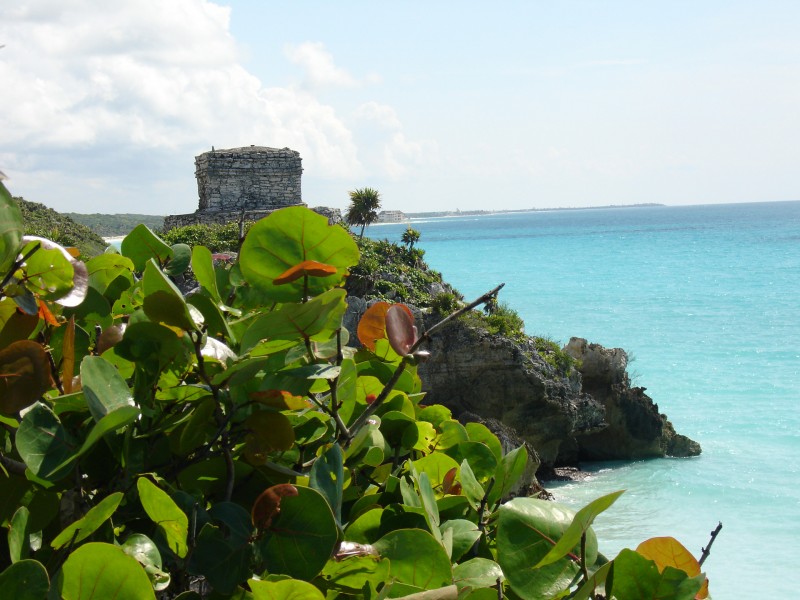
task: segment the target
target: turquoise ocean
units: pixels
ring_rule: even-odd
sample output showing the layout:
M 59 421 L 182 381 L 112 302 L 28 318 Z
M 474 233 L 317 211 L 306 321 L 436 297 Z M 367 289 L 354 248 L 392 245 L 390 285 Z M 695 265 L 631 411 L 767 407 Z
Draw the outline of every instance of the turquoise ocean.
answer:
M 800 201 L 720 205 L 647 207 L 512 213 L 413 220 L 427 262 L 470 299 L 505 281 L 500 298 L 523 316 L 528 334 L 545 335 L 564 344 L 573 335 L 610 347 L 623 347 L 632 359 L 629 370 L 636 385 L 643 386 L 680 432 L 700 442 L 704 453 L 698 458 L 580 465 L 591 474 L 584 482 L 548 486 L 558 501 L 578 508 L 599 495 L 622 489 L 627 491 L 595 524 L 602 550 L 609 557 L 652 536 L 673 535 L 698 557 L 718 521 L 724 525 L 704 566 L 715 600 L 797 597 L 797 546 L 800 535 L 800 281 Z M 405 223 L 369 226 L 369 237 L 399 241 Z

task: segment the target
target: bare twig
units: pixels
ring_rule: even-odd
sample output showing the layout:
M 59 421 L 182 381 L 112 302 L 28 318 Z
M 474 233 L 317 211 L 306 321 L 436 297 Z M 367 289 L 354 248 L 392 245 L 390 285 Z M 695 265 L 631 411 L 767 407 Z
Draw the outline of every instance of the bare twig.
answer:
M 709 542 L 707 546 L 701 549 L 702 553 L 700 558 L 698 562 L 701 567 L 710 554 L 710 550 L 712 545 L 722 528 L 722 524 L 720 521 L 717 526 L 710 534 L 710 538 Z

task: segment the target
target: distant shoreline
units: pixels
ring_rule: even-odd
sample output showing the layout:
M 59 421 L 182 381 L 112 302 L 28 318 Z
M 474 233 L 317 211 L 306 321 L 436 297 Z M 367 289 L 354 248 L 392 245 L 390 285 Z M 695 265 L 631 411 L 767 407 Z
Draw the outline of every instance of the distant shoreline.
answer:
M 404 212 L 405 216 L 409 218 L 426 218 L 447 217 L 470 216 L 479 216 L 497 214 L 520 213 L 561 211 L 593 210 L 606 209 L 642 208 L 661 207 L 667 206 L 665 204 L 655 203 L 638 203 L 636 204 L 595 206 L 583 207 L 532 208 L 518 209 L 484 210 L 446 211 L 414 212 Z

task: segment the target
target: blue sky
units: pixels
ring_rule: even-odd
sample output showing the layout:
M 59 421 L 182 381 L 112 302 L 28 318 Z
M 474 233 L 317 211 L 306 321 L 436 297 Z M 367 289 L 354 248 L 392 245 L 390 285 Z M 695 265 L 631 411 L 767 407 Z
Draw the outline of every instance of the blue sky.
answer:
M 492 208 L 540 208 L 653 202 L 687 204 L 799 199 L 800 3 L 787 1 L 553 2 L 298 2 L 171 0 L 119 0 L 115 2 L 24 0 L 0 6 L 0 166 L 13 193 L 67 212 L 191 213 L 197 206 L 193 156 L 209 149 L 253 144 L 297 149 L 304 159 L 303 196 L 308 205 L 346 206 L 348 190 L 369 185 L 382 191 L 384 207 L 411 211 Z

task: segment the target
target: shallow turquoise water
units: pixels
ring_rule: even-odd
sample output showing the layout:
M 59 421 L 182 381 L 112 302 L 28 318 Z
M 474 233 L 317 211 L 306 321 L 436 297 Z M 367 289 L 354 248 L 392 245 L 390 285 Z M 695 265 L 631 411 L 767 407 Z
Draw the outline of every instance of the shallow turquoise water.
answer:
M 654 535 L 674 535 L 697 555 L 719 520 L 724 526 L 705 565 L 714 599 L 793 597 L 794 546 L 800 530 L 800 330 L 800 202 L 727 205 L 561 211 L 450 218 L 415 222 L 428 263 L 471 299 L 505 281 L 500 298 L 521 313 L 530 334 L 545 334 L 565 343 L 573 334 L 607 346 L 623 347 L 635 358 L 630 367 L 636 384 L 644 386 L 679 431 L 701 442 L 704 454 L 700 458 L 652 460 L 626 464 L 582 465 L 593 473 L 586 482 L 553 488 L 558 500 L 577 506 L 612 490 L 628 490 L 596 524 L 603 552 L 610 555 Z M 397 241 L 406 225 L 370 226 L 369 236 Z

